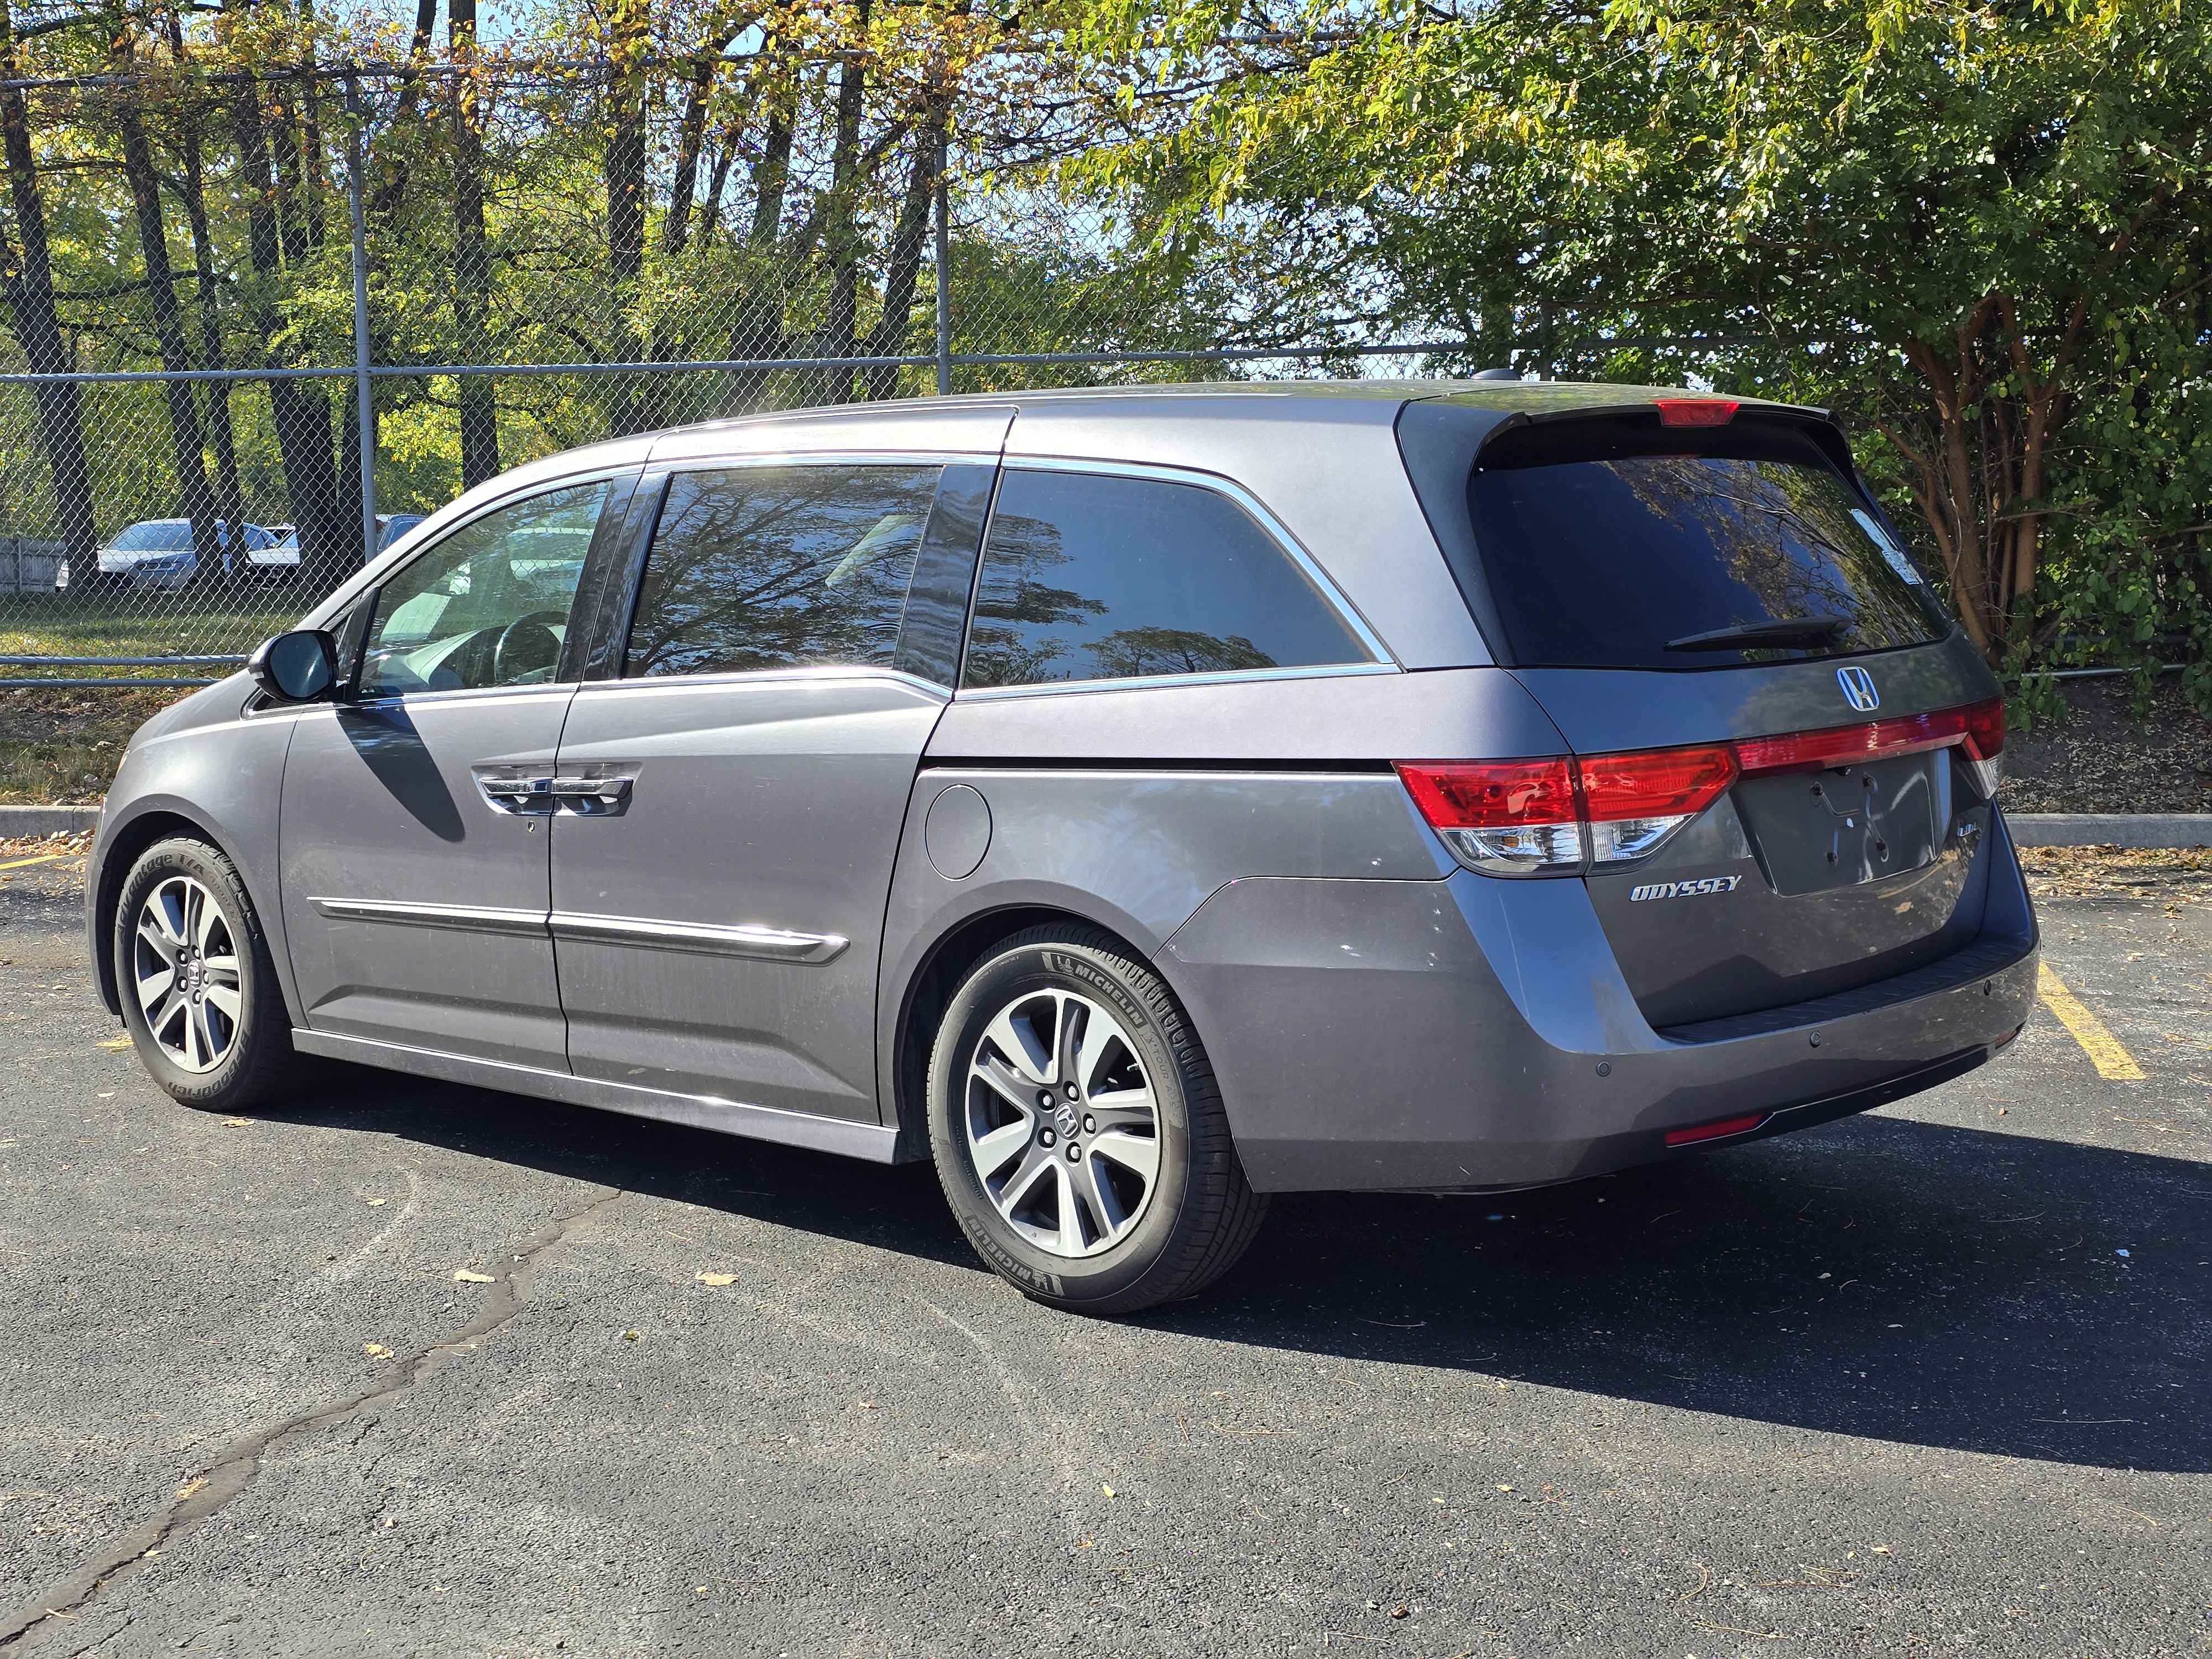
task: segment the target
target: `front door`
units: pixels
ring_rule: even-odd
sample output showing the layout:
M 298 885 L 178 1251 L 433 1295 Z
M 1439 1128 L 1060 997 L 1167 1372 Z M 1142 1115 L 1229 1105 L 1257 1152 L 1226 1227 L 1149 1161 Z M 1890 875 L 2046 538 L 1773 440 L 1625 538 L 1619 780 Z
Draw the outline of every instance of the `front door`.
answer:
M 390 576 L 376 598 L 354 700 L 302 713 L 286 760 L 281 820 L 283 902 L 295 970 L 310 1027 L 319 1031 L 566 1071 L 565 1040 L 549 930 L 550 781 L 564 716 L 574 692 L 561 666 L 584 562 L 612 485 L 594 480 L 530 495 L 469 520 Z
M 883 918 L 906 801 L 951 677 L 990 468 L 933 465 L 783 462 L 674 475 L 646 560 L 619 678 L 580 689 L 559 750 L 563 808 L 553 821 L 552 924 L 573 1066 L 579 1076 L 764 1107 L 875 1122 L 874 1009 Z

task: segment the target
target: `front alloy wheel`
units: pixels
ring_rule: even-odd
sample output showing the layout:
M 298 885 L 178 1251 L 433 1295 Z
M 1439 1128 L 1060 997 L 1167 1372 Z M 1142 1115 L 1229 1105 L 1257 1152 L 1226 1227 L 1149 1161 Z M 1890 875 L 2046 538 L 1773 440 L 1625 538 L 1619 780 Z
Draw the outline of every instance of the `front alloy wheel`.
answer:
M 270 951 L 244 884 L 228 857 L 207 842 L 180 836 L 157 842 L 143 852 L 124 878 L 112 915 L 112 960 L 126 1025 L 147 1071 L 174 1099 L 202 1109 L 230 1112 L 264 1103 L 288 1090 L 295 1073 L 289 1022 Z
M 236 1041 L 244 1009 L 235 930 L 214 895 L 198 878 L 179 874 L 160 883 L 140 905 L 132 956 L 136 993 L 151 1039 L 171 1063 L 190 1074 L 205 1074 L 221 1065 Z

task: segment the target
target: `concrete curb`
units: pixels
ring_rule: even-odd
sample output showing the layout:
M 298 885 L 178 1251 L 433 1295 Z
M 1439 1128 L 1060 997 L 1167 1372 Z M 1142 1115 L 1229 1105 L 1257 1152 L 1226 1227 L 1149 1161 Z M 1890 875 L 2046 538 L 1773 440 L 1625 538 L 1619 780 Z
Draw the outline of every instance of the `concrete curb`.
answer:
M 0 805 L 0 839 L 18 839 L 93 830 L 98 826 L 101 811 L 100 805 Z
M 2026 847 L 2115 846 L 2139 849 L 2189 848 L 2212 845 L 2212 814 L 2087 814 L 2007 812 L 2004 819 L 2016 845 Z

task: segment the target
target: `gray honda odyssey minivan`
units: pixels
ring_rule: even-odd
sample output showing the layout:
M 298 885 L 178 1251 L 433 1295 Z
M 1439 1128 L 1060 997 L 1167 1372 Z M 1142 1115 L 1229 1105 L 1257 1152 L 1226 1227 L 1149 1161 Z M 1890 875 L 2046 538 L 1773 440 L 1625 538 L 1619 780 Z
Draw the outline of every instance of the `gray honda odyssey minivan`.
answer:
M 1997 684 L 1939 605 L 1821 410 L 1618 386 L 1429 382 L 1217 385 L 958 398 L 744 418 L 612 441 L 527 465 L 471 491 L 390 547 L 239 675 L 179 702 L 137 733 L 109 798 L 88 873 L 88 933 L 101 989 L 161 1086 L 187 1104 L 231 1111 L 285 1091 L 304 1057 L 334 1058 L 885 1161 L 930 1158 L 975 1248 L 1024 1292 L 1065 1307 L 1117 1313 L 1192 1294 L 1236 1261 L 1279 1190 L 1528 1188 L 1790 1130 L 1898 1099 L 1981 1065 L 2021 1027 L 2035 978 L 2036 923 L 1994 794 L 2004 728 Z

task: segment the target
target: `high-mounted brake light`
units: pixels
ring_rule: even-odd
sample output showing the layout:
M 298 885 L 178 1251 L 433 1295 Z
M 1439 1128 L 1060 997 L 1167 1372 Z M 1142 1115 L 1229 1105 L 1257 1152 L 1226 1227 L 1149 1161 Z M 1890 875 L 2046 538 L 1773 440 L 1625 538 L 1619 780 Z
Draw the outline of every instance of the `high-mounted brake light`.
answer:
M 1427 823 L 1468 867 L 1494 875 L 1572 874 L 1647 856 L 1744 777 L 1818 769 L 1956 745 L 1990 789 L 2005 736 L 2001 698 L 1951 709 L 1817 731 L 1667 750 L 1476 763 L 1399 763 L 1395 768 Z
M 1673 398 L 1655 399 L 1662 428 L 1712 428 L 1730 423 L 1741 407 L 1739 400 L 1713 398 Z

